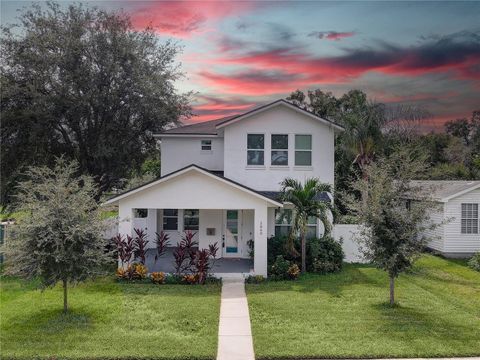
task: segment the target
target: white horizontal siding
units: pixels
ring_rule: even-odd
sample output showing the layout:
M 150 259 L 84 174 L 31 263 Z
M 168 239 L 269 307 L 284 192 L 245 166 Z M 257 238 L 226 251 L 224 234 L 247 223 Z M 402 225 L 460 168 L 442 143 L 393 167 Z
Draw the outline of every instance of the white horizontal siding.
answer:
M 444 224 L 441 223 L 444 221 L 444 205 L 439 203 L 439 207 L 430 211 L 430 221 L 436 224 L 441 224 L 434 229 L 425 231 L 425 234 L 430 240 L 427 245 L 430 248 L 442 252 L 444 251 Z
M 470 253 L 480 251 L 480 234 L 461 234 L 461 203 L 476 203 L 480 205 L 480 189 L 478 189 L 450 200 L 445 206 L 445 216 L 447 220 L 451 218 L 454 219 L 444 225 L 445 229 L 445 243 L 444 252 L 449 253 Z

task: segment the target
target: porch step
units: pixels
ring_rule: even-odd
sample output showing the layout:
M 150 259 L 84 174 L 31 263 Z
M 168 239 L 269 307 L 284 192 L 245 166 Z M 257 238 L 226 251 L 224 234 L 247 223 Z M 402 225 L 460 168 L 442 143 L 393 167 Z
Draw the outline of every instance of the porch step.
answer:
M 255 360 L 248 305 L 243 278 L 223 278 L 220 315 L 217 360 Z M 242 275 L 240 274 L 231 274 L 234 275 Z

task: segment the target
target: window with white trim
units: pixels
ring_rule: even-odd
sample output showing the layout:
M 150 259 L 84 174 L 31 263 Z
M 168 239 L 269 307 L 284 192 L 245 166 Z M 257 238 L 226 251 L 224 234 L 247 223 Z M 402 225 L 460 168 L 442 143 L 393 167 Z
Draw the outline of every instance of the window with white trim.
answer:
M 295 135 L 295 166 L 312 166 L 312 135 Z
M 185 209 L 184 212 L 184 230 L 198 231 L 199 229 L 199 210 L 197 209 Z
M 163 230 L 178 230 L 178 209 L 163 209 Z
M 210 140 L 201 140 L 201 150 L 204 151 L 211 151 L 212 149 L 212 141 Z
M 461 203 L 461 234 L 479 234 L 479 204 L 473 203 Z
M 293 220 L 294 213 L 292 209 L 275 209 L 275 236 L 280 237 L 285 236 L 289 236 L 292 228 Z M 313 238 L 317 236 L 317 217 L 309 217 L 307 223 L 307 227 L 306 238 Z
M 148 214 L 148 209 L 140 208 L 137 208 L 133 209 L 134 214 L 134 218 L 147 218 Z
M 271 166 L 288 166 L 288 134 L 271 134 Z
M 260 166 L 264 165 L 264 134 L 247 134 L 247 165 Z
M 275 236 L 280 237 L 284 236 L 288 236 L 290 233 L 292 225 L 292 217 L 293 213 L 292 209 L 275 209 Z

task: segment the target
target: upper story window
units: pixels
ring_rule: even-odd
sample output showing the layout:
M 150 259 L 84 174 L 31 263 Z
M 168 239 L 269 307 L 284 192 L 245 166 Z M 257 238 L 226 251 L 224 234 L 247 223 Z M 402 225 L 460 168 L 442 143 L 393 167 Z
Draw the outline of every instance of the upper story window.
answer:
M 264 134 L 247 134 L 247 165 L 264 165 Z
M 199 210 L 197 209 L 185 209 L 184 212 L 184 230 L 199 230 Z
M 212 141 L 210 140 L 201 140 L 201 150 L 204 151 L 211 151 L 212 149 Z
M 288 166 L 288 134 L 276 134 L 271 136 L 271 165 L 284 166 Z
M 461 234 L 479 234 L 479 212 L 478 210 L 479 204 L 469 203 L 461 203 Z
M 163 212 L 163 230 L 178 230 L 178 209 L 164 209 Z
M 312 166 L 312 135 L 295 135 L 295 166 Z

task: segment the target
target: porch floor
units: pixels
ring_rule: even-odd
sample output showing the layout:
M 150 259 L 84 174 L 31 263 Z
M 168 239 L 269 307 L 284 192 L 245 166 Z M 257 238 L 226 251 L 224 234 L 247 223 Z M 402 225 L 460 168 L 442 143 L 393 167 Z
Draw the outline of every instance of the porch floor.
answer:
M 218 274 L 239 273 L 248 273 L 253 272 L 253 262 L 251 259 L 231 258 L 220 258 L 216 260 L 214 267 L 210 272 Z M 175 270 L 173 252 L 176 247 L 169 247 L 163 256 L 155 262 L 156 249 L 147 249 L 146 264 L 149 272 L 160 272 L 173 273 Z

